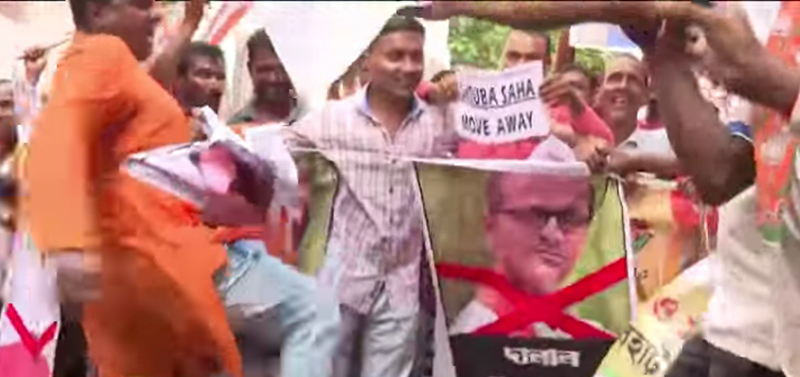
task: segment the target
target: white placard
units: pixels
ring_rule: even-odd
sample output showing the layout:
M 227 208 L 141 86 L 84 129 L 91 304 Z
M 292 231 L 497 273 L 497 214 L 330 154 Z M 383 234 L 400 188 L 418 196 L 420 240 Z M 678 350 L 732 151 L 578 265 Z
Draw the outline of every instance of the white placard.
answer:
M 539 97 L 539 87 L 543 80 L 543 70 L 541 60 L 498 72 L 480 71 L 458 72 L 459 94 L 459 101 L 456 108 L 457 132 L 463 138 L 482 143 L 501 143 L 515 141 L 538 136 L 544 136 L 550 133 L 550 120 Z

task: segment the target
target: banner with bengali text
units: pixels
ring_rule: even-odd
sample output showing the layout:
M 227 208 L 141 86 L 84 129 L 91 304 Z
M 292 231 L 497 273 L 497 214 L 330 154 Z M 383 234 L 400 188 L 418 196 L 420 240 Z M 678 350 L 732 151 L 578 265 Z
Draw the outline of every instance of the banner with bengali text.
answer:
M 636 319 L 611 347 L 596 373 L 597 377 L 662 377 L 679 354 L 684 343 L 699 330 L 700 317 L 706 309 L 710 296 L 709 269 L 714 257 L 704 259 L 685 271 L 677 278 L 661 288 L 648 300 L 639 304 Z
M 545 161 L 494 161 L 478 164 L 470 161 L 424 160 L 416 162 L 417 173 L 437 282 L 449 339 L 449 344 L 456 375 L 460 377 L 523 376 L 591 376 L 616 336 L 627 330 L 631 311 L 629 244 L 622 192 L 619 181 L 602 177 L 591 178 L 584 164 L 577 162 L 557 163 Z

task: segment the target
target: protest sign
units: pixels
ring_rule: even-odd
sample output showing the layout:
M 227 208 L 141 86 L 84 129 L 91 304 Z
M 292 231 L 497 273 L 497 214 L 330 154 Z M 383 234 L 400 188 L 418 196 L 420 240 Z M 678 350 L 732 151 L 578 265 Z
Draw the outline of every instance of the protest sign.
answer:
M 630 315 L 629 268 L 622 196 L 618 181 L 602 178 L 593 179 L 573 168 L 581 163 L 551 163 L 536 161 L 513 162 L 514 169 L 509 169 L 506 162 L 469 165 L 441 160 L 422 160 L 415 164 L 440 294 L 456 376 L 465 377 L 557 375 L 591 376 L 615 336 L 627 328 Z
M 541 60 L 499 72 L 471 71 L 458 73 L 459 99 L 456 112 L 457 132 L 462 138 L 482 143 L 499 143 L 515 141 L 535 137 L 543 137 L 550 132 L 549 118 L 539 97 L 539 88 L 543 79 L 543 70 Z

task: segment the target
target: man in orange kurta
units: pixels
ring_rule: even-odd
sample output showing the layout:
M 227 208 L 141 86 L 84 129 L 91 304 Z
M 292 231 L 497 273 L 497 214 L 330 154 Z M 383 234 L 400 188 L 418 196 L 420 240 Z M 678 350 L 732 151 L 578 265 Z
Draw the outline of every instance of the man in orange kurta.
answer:
M 175 198 L 130 177 L 120 170 L 120 164 L 132 153 L 191 140 L 188 120 L 177 103 L 138 63 L 151 53 L 153 29 L 158 19 L 149 0 L 70 0 L 78 32 L 55 73 L 49 102 L 38 119 L 31 138 L 23 200 L 25 220 L 37 247 L 55 261 L 67 255 L 81 261 L 100 259 L 99 284 L 92 284 L 87 266 L 59 270 L 59 278 L 72 277 L 73 284 L 65 296 L 87 286 L 98 288 L 97 297 L 83 303 L 83 320 L 91 357 L 102 376 L 147 377 L 206 377 L 223 370 L 240 376 L 240 359 L 212 278 L 225 266 L 225 249 L 211 241 L 213 231 L 197 223 L 195 211 Z

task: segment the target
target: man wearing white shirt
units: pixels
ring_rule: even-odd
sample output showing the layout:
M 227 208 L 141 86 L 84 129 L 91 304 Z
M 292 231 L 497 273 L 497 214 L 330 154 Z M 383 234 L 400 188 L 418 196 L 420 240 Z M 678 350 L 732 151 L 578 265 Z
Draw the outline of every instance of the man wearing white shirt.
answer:
M 628 54 L 621 54 L 608 61 L 597 95 L 595 106 L 599 114 L 611 129 L 614 134 L 617 145 L 616 149 L 610 154 L 609 165 L 610 170 L 624 176 L 631 173 L 642 172 L 652 173 L 662 178 L 674 178 L 680 173 L 680 167 L 673 151 L 665 129 L 648 127 L 638 120 L 639 109 L 646 104 L 649 96 L 649 79 L 646 67 L 638 58 Z

